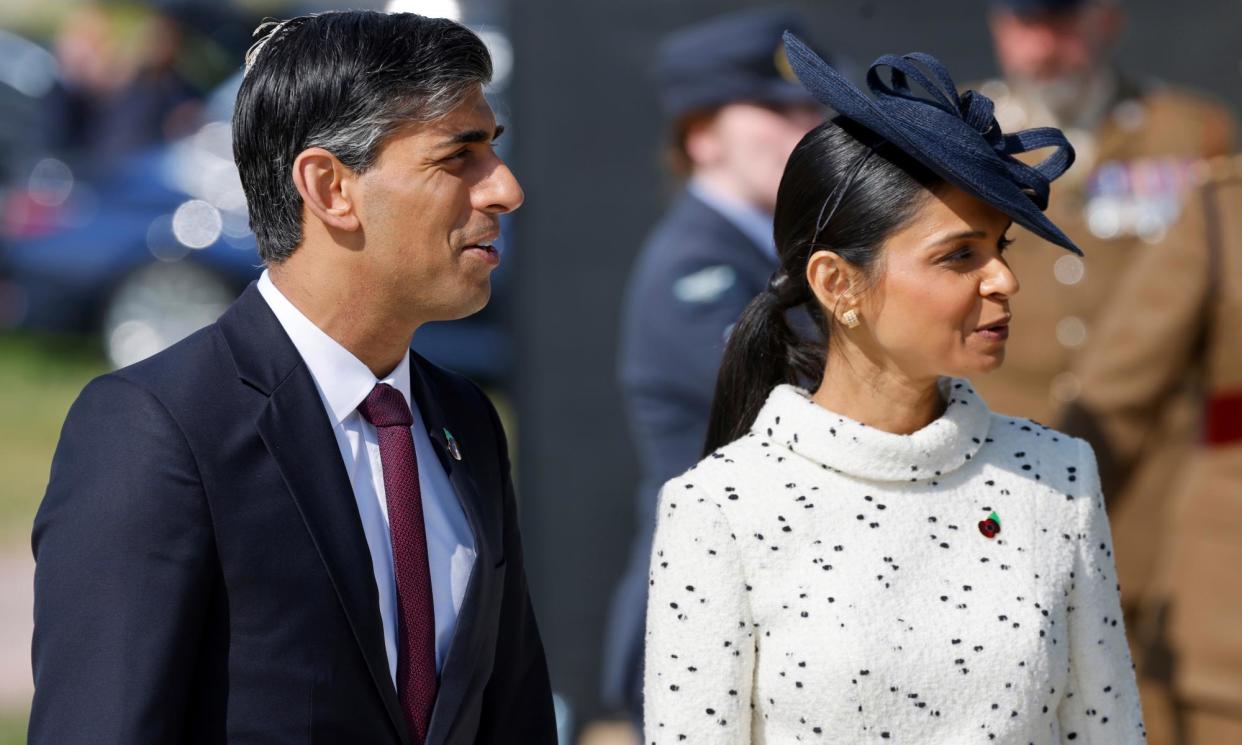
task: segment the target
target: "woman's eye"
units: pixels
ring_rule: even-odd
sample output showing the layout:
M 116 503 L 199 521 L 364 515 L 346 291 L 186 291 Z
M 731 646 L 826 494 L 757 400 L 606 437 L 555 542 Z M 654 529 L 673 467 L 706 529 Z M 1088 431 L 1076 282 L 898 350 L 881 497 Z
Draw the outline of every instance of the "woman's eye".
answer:
M 944 260 L 949 263 L 954 263 L 966 260 L 972 256 L 972 250 L 969 248 L 962 248 L 946 256 Z
M 999 252 L 1003 254 L 1008 247 L 1013 243 L 1013 239 L 1006 236 L 1003 236 L 998 242 L 997 247 Z

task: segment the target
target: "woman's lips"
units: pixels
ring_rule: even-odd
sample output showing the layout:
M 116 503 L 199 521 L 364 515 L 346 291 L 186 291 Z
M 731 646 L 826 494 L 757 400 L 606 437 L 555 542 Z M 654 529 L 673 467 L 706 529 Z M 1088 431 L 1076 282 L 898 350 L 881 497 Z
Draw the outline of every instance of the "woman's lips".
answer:
M 1007 322 L 1000 324 L 996 324 L 977 330 L 976 333 L 989 340 L 998 341 L 1003 341 L 1007 339 L 1009 335 L 1009 326 Z

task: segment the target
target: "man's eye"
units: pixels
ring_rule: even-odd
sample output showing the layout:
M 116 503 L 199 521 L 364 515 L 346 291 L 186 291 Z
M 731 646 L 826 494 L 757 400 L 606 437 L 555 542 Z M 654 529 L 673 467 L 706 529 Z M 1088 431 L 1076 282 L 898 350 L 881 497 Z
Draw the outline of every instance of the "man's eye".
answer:
M 453 161 L 460 160 L 464 160 L 468 157 L 469 153 L 469 148 L 463 148 L 449 156 L 446 160 Z

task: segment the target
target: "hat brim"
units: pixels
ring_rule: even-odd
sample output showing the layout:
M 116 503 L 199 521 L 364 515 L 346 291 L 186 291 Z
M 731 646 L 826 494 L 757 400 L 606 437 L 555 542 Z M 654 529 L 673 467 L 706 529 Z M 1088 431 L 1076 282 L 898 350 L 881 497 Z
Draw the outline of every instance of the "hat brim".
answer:
M 921 121 L 917 123 L 895 119 L 825 62 L 795 36 L 787 32 L 784 37 L 787 56 L 796 75 L 816 99 L 835 110 L 840 115 L 873 132 L 925 166 L 948 182 L 996 208 L 1033 233 L 1080 256 L 1084 253 L 1042 212 L 1029 195 L 1010 178 L 998 156 L 980 157 L 981 149 L 968 135 L 963 136 L 963 127 L 968 127 L 960 118 L 931 104 L 920 108 Z M 983 138 L 974 132 L 979 142 Z

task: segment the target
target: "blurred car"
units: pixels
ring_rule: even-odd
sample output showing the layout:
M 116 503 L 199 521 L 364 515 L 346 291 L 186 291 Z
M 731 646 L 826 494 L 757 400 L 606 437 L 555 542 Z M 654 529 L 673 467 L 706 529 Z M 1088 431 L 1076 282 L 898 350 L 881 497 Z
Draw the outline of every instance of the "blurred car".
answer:
M 42 148 L 43 140 L 39 124 L 42 102 L 59 82 L 59 69 L 52 54 L 35 42 L 0 28 L 0 141 L 0 227 L 7 223 L 4 207 L 10 204 L 10 196 L 19 190 L 18 183 L 30 173 L 29 154 Z M 17 290 L 0 275 L 0 329 L 13 324 L 20 310 Z M 0 229 L 0 260 L 4 257 L 9 236 L 7 230 Z
M 181 140 L 128 155 L 105 173 L 89 178 L 78 177 L 70 165 L 53 157 L 39 158 L 23 181 L 10 188 L 3 207 L 5 244 L 0 248 L 0 303 L 9 309 L 0 320 L 27 329 L 99 334 L 110 361 L 118 367 L 143 359 L 213 321 L 262 269 L 249 225 L 245 199 L 232 155 L 230 117 L 241 78 L 240 73 L 217 88 L 203 106 L 205 121 L 197 131 Z M 509 366 L 508 335 L 498 322 L 505 263 L 493 279 L 494 302 L 480 314 L 451 324 L 428 324 L 415 336 L 414 347 L 435 362 L 489 384 L 502 380 Z M 497 248 L 504 252 L 504 234 Z
M 90 179 L 79 178 L 70 165 L 49 155 L 36 162 L 24 184 L 10 193 L 5 210 L 8 245 L 0 264 L 20 308 L 15 324 L 29 329 L 102 334 L 104 348 L 113 364 L 121 367 L 150 355 L 215 319 L 246 284 L 259 274 L 259 262 L 253 238 L 246 225 L 245 202 L 231 157 L 230 133 L 226 122 L 209 122 L 192 136 L 171 145 L 146 149 L 125 157 L 105 173 Z

